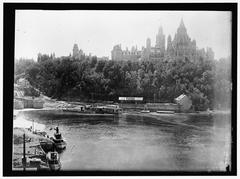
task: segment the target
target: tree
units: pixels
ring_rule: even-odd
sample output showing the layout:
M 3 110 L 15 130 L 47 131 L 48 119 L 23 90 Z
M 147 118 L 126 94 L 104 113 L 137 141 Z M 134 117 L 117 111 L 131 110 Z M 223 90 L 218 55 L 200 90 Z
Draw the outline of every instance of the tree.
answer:
M 191 57 L 187 58 L 179 57 L 171 57 L 171 61 L 166 60 L 169 56 L 160 60 L 150 61 L 116 61 L 98 60 L 95 56 L 91 58 L 83 56 L 81 59 L 75 60 L 71 57 L 51 58 L 51 56 L 40 54 L 38 62 L 22 60 L 21 63 L 17 61 L 15 67 L 17 73 L 26 73 L 26 76 L 30 83 L 46 95 L 56 97 L 60 99 L 68 96 L 73 98 L 77 97 L 86 100 L 90 99 L 111 100 L 116 100 L 120 96 L 124 95 L 133 96 L 142 96 L 146 99 L 152 101 L 158 99 L 159 101 L 172 102 L 178 96 L 183 93 L 188 95 L 192 98 L 193 103 L 197 110 L 203 110 L 209 107 L 217 107 L 219 103 L 224 107 L 230 107 L 231 97 L 231 67 L 230 58 L 217 61 L 207 59 L 204 54 L 197 56 L 195 61 Z

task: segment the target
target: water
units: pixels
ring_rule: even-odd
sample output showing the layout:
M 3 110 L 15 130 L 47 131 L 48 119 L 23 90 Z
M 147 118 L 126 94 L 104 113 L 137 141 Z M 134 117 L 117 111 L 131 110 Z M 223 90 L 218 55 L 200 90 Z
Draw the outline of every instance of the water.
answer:
M 225 171 L 226 166 L 230 160 L 230 142 L 231 138 L 230 131 L 230 114 L 220 114 L 211 116 L 207 115 L 183 115 L 181 114 L 156 116 L 157 119 L 129 115 L 125 115 L 113 121 L 102 118 L 81 118 L 78 116 L 70 115 L 62 112 L 30 111 L 32 112 L 18 114 L 17 119 L 21 117 L 28 121 L 34 119 L 35 123 L 41 126 L 43 125 L 46 132 L 51 132 L 49 129 L 58 125 L 61 133 L 67 142 L 67 148 L 61 155 L 62 170 L 118 170 L 123 171 L 130 170 L 137 171 L 141 170 L 148 171 Z

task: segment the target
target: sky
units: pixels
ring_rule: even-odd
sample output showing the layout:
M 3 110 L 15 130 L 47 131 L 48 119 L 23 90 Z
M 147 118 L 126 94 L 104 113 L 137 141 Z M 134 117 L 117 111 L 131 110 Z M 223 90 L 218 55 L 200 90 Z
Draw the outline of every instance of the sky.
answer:
M 225 11 L 109 11 L 97 10 L 99 11 L 79 10 L 52 11 L 46 10 L 16 10 L 15 35 L 15 58 L 32 58 L 36 60 L 38 53 L 46 54 L 55 53 L 56 57 L 63 56 L 67 56 L 72 52 L 73 46 L 76 42 L 79 48 L 83 50 L 85 54 L 91 54 L 99 57 L 106 56 L 111 57 L 111 51 L 114 45 L 120 44 L 124 50 L 127 46 L 129 50 L 133 46 L 137 46 L 139 50 L 146 45 L 146 39 L 150 37 L 152 46 L 155 46 L 156 40 L 156 35 L 160 26 L 162 26 L 166 41 L 169 34 L 173 39 L 182 18 L 187 29 L 187 33 L 192 40 L 195 39 L 198 48 L 202 48 L 211 47 L 215 54 L 215 59 L 231 56 L 231 12 Z

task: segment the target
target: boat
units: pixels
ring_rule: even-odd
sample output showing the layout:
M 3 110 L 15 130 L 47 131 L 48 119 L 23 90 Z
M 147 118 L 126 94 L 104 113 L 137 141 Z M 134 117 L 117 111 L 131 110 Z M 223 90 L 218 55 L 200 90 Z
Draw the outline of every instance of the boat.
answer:
M 61 109 L 65 112 L 73 112 L 84 113 L 85 111 L 85 107 L 83 106 L 79 106 L 81 105 L 74 107 L 69 108 L 71 107 L 65 108 Z
M 34 133 L 32 134 L 41 135 L 39 136 L 44 136 L 44 137 L 48 134 L 44 131 L 36 130 L 32 132 Z
M 61 168 L 60 158 L 58 152 L 54 151 L 55 152 L 48 152 L 46 156 L 47 163 L 49 167 L 50 170 L 55 171 L 59 171 Z
M 54 142 L 56 149 L 57 150 L 62 150 L 66 148 L 66 142 L 63 138 L 60 132 L 59 131 L 58 127 L 55 128 L 56 132 L 54 133 L 54 137 L 49 138 Z
M 52 141 L 40 141 L 40 148 L 41 148 L 43 152 L 47 153 L 51 151 L 54 151 L 55 150 L 54 146 L 54 142 Z
M 29 158 L 29 163 L 31 167 L 36 167 L 37 169 L 40 165 L 44 164 L 42 160 L 38 157 L 33 157 Z
M 150 113 L 150 110 L 147 109 L 147 105 L 144 105 L 144 110 L 140 111 L 142 113 Z
M 150 110 L 142 110 L 141 113 L 150 113 Z
M 117 105 L 106 105 L 104 106 L 97 106 L 95 109 L 95 113 L 106 114 L 104 113 L 111 114 L 120 114 L 122 113 L 122 109 Z

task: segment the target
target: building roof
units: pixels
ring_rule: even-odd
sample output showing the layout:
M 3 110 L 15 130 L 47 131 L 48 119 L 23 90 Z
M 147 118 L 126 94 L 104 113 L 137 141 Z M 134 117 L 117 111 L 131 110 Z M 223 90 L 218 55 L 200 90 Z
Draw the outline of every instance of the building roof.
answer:
M 20 88 L 22 87 L 18 84 L 14 83 L 14 88 Z
M 186 96 L 185 94 L 181 94 L 181 95 L 174 99 L 178 101 L 182 99 Z

